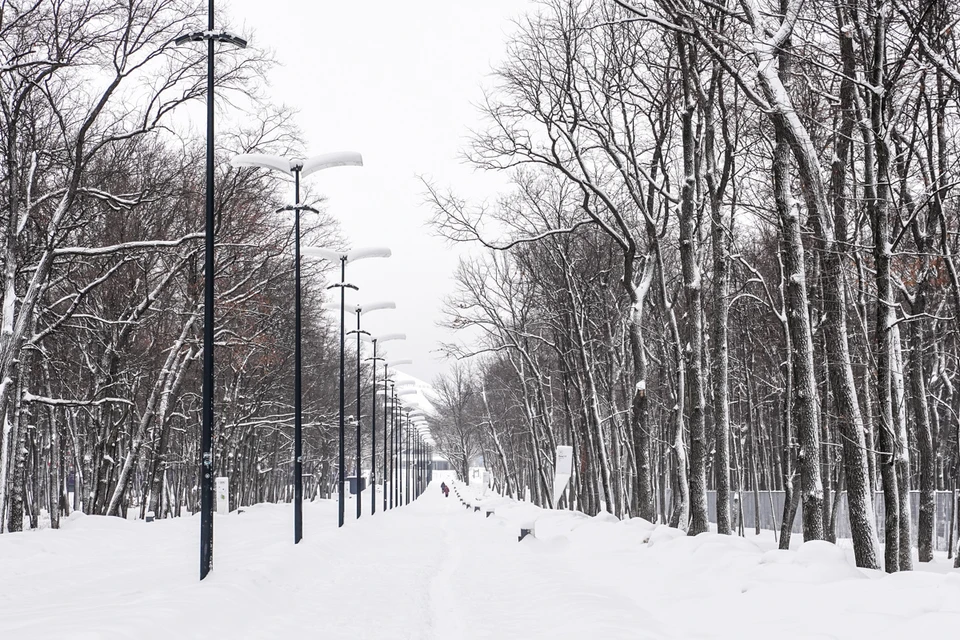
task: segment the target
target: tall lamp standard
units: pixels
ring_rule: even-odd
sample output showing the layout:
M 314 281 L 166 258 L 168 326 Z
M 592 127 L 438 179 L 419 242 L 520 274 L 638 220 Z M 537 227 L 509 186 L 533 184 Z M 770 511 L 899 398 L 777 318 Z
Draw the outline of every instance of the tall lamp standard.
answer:
M 400 428 L 398 445 L 400 449 L 400 465 L 398 479 L 399 500 L 398 504 L 404 505 L 409 503 L 410 480 L 410 449 L 410 429 L 412 425 L 409 414 L 414 409 L 406 408 L 401 413 L 399 417 Z M 397 396 L 406 396 L 419 394 L 416 389 L 405 389 L 397 392 Z M 404 434 L 406 434 L 406 442 L 404 445 Z M 406 429 L 404 429 L 404 421 L 406 421 Z
M 354 152 L 334 152 L 305 159 L 297 158 L 288 158 L 259 154 L 243 154 L 235 156 L 231 162 L 235 167 L 259 167 L 281 172 L 294 177 L 294 205 L 284 207 L 278 211 L 294 210 L 295 278 L 295 365 L 294 396 L 295 422 L 294 445 L 294 543 L 298 544 L 302 537 L 302 500 L 303 496 L 302 479 L 302 433 L 301 314 L 300 214 L 301 210 L 318 213 L 315 208 L 300 204 L 300 179 L 320 170 L 344 166 L 362 166 L 362 155 Z
M 413 500 L 415 500 L 419 494 L 418 478 L 419 472 L 419 427 L 415 423 L 414 428 L 411 456 L 412 454 L 412 487 L 411 491 Z
M 406 467 L 404 500 L 404 505 L 409 505 L 410 501 L 411 481 L 411 466 L 412 462 L 411 457 L 411 437 L 412 425 L 408 414 L 407 419 L 406 448 L 406 458 L 407 462 Z
M 344 508 L 345 498 L 343 488 L 344 483 L 345 455 L 344 447 L 345 437 L 344 408 L 345 400 L 344 378 L 345 360 L 345 288 L 351 288 L 357 290 L 356 286 L 346 282 L 345 276 L 346 264 L 361 259 L 378 257 L 385 258 L 391 256 L 391 251 L 387 248 L 380 247 L 368 248 L 360 248 L 349 251 L 340 251 L 322 247 L 304 247 L 303 254 L 312 257 L 317 257 L 340 262 L 340 282 L 332 285 L 327 288 L 340 288 L 340 343 L 339 376 L 339 424 L 338 491 L 338 526 L 342 527 L 344 523 Z
M 392 509 L 394 505 L 395 484 L 394 477 L 394 465 L 396 453 L 395 420 L 398 405 L 393 381 L 389 381 L 390 387 L 388 392 L 385 385 L 385 396 L 389 397 L 390 401 L 389 411 L 390 415 L 389 438 L 389 462 L 385 468 L 385 475 L 389 480 L 389 508 Z M 384 509 L 388 509 L 386 495 L 385 497 Z M 385 492 L 387 491 L 387 487 L 385 483 Z M 385 456 L 388 454 L 385 449 Z
M 390 487 L 390 506 L 392 509 L 393 503 L 393 488 L 394 486 L 392 472 L 392 451 L 395 451 L 393 435 L 393 407 L 390 411 L 390 421 L 391 425 L 389 445 L 391 452 L 389 469 L 388 471 L 387 420 L 387 403 L 390 398 L 390 394 L 387 390 L 387 384 L 390 383 L 392 392 L 394 383 L 389 380 L 388 372 L 389 368 L 413 363 L 412 359 L 398 359 L 384 362 L 384 439 L 385 443 L 384 450 L 384 485 L 383 510 L 386 511 L 388 507 L 387 488 L 387 480 L 389 477 Z
M 419 496 L 420 491 L 419 479 L 420 471 L 420 440 L 425 427 L 424 414 L 422 410 L 418 409 L 410 413 L 410 418 L 414 421 L 415 435 L 413 454 L 414 458 L 413 485 L 413 497 Z
M 406 339 L 406 335 L 402 333 L 394 333 L 375 336 L 363 336 L 373 344 L 373 357 L 366 359 L 372 362 L 372 401 L 371 434 L 372 449 L 371 454 L 371 515 L 375 514 L 376 506 L 376 413 L 377 402 L 376 398 L 377 386 L 376 375 L 378 360 L 385 360 L 377 355 L 377 348 L 379 343 Z M 386 451 L 386 429 L 384 429 L 384 451 Z M 385 495 L 386 484 L 384 481 L 384 497 Z M 386 405 L 384 411 L 384 419 L 386 416 Z
M 419 445 L 420 453 L 420 484 L 419 491 L 422 496 L 425 488 L 426 450 L 426 444 L 425 440 L 427 427 L 425 427 L 421 432 L 421 436 Z
M 208 30 L 181 35 L 173 41 L 179 46 L 191 42 L 207 41 L 206 140 L 205 249 L 204 270 L 204 317 L 201 444 L 200 479 L 201 504 L 200 537 L 200 580 L 204 579 L 213 567 L 213 499 L 214 495 L 212 441 L 213 417 L 214 352 L 214 281 L 215 275 L 214 242 L 214 139 L 215 135 L 214 116 L 214 100 L 215 42 L 230 44 L 240 48 L 246 48 L 246 40 L 222 30 L 216 31 L 214 25 L 214 0 L 208 0 Z
M 417 471 L 416 494 L 418 496 L 422 495 L 424 486 L 424 455 L 425 447 L 424 438 L 428 429 L 425 422 L 420 422 L 418 426 L 417 453 Z
M 356 516 L 357 520 L 361 517 L 362 507 L 361 503 L 362 495 L 362 487 L 360 478 L 362 454 L 361 449 L 361 380 L 360 376 L 361 370 L 361 335 L 369 335 L 369 332 L 363 331 L 361 327 L 361 318 L 363 314 L 379 310 L 396 308 L 395 303 L 387 301 L 378 301 L 380 302 L 366 303 L 362 304 L 358 303 L 354 305 L 357 323 L 357 328 L 347 333 L 357 335 L 356 353 L 356 449 L 355 474 L 357 485 Z M 345 309 L 340 305 L 342 315 Z
M 393 435 L 394 443 L 393 469 L 391 493 L 396 506 L 401 506 L 403 465 L 403 442 L 402 438 L 403 428 L 402 421 L 404 405 L 400 397 L 414 394 L 416 390 L 408 388 L 417 384 L 412 380 L 403 380 L 396 382 L 394 396 L 395 402 Z

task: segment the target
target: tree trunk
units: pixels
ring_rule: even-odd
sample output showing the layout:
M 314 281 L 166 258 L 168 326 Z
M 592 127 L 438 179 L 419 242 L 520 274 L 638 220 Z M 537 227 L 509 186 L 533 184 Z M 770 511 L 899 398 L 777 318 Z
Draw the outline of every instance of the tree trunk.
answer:
M 695 108 L 691 78 L 694 56 L 685 36 L 677 32 L 676 38 L 683 81 L 684 105 L 682 115 L 683 177 L 680 212 L 680 253 L 689 324 L 689 346 L 687 350 L 687 364 L 691 402 L 689 424 L 691 448 L 690 453 L 690 521 L 689 536 L 709 531 L 706 492 L 706 474 L 707 454 L 704 407 L 704 380 L 702 363 L 703 333 L 702 285 L 697 254 L 697 240 L 699 233 L 694 201 L 696 180 L 696 144 L 693 131 L 693 116 Z

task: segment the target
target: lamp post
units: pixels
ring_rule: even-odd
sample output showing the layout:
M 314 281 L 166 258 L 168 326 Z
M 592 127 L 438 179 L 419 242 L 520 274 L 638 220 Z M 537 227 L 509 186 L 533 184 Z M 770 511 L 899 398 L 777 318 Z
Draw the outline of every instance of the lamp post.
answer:
M 391 396 L 390 415 L 390 454 L 389 469 L 387 473 L 390 485 L 389 492 L 389 508 L 394 508 L 395 487 L 396 485 L 394 476 L 395 460 L 397 448 L 396 445 L 396 423 L 397 401 L 394 384 L 391 381 L 389 395 Z
M 362 495 L 362 487 L 360 479 L 362 454 L 361 449 L 361 380 L 360 376 L 361 368 L 361 336 L 370 334 L 361 329 L 361 318 L 363 314 L 379 310 L 396 308 L 395 303 L 387 301 L 377 302 L 353 305 L 356 314 L 357 326 L 356 330 L 351 330 L 348 334 L 356 334 L 357 338 L 356 351 L 356 449 L 355 472 L 357 487 L 356 514 L 357 519 L 361 518 L 362 507 L 361 503 Z M 342 315 L 344 306 L 340 305 Z
M 408 415 L 407 420 L 406 449 L 406 459 L 407 459 L 405 480 L 404 505 L 409 505 L 410 501 L 411 467 L 411 425 Z
M 346 263 L 362 259 L 378 257 L 385 258 L 391 256 L 391 251 L 387 248 L 361 248 L 348 251 L 339 251 L 321 247 L 305 247 L 303 253 L 308 256 L 324 258 L 331 261 L 339 261 L 341 266 L 340 275 L 340 282 L 332 285 L 327 288 L 340 288 L 340 348 L 339 371 L 339 411 L 338 502 L 338 526 L 342 527 L 344 523 L 344 508 L 345 498 L 343 488 L 344 481 L 345 455 L 344 449 L 345 435 L 344 410 L 345 399 L 344 380 L 345 358 L 345 288 L 351 288 L 357 290 L 356 286 L 346 282 L 345 277 Z
M 400 434 L 402 427 L 398 429 L 402 406 L 398 399 L 398 395 L 408 395 L 413 392 L 405 387 L 417 384 L 412 380 L 403 380 L 395 383 L 394 396 L 395 405 L 392 418 L 393 424 L 391 438 L 394 453 L 391 459 L 391 509 L 394 505 L 394 498 L 398 507 L 400 499 L 401 450 L 402 448 Z M 392 361 L 392 365 L 413 363 L 411 361 Z
M 409 504 L 410 478 L 410 429 L 412 425 L 409 414 L 414 409 L 406 408 L 401 413 L 399 417 L 400 430 L 399 434 L 400 460 L 400 474 L 398 474 L 398 489 L 402 488 L 402 493 L 399 500 L 400 504 Z M 415 389 L 404 389 L 397 392 L 397 396 L 403 396 L 414 395 L 418 393 Z M 404 430 L 404 418 L 406 421 L 406 430 Z M 404 433 L 406 433 L 406 442 L 404 445 Z
M 294 543 L 298 544 L 302 537 L 302 500 L 303 496 L 302 477 L 302 401 L 301 312 L 300 215 L 301 210 L 318 213 L 315 208 L 300 204 L 300 179 L 320 170 L 343 166 L 362 166 L 362 155 L 354 152 L 334 152 L 305 159 L 299 158 L 288 158 L 259 154 L 243 154 L 235 156 L 231 162 L 235 167 L 259 167 L 281 172 L 294 177 L 294 205 L 281 208 L 279 211 L 294 210 L 295 322 L 295 348 L 294 407 L 295 411 L 294 448 Z
M 422 495 L 424 486 L 423 478 L 424 470 L 424 436 L 427 429 L 426 423 L 422 422 L 418 424 L 418 435 L 416 448 L 417 456 L 416 497 Z
M 426 477 L 426 483 L 428 486 L 432 482 L 433 450 L 432 444 L 432 440 L 428 438 L 427 441 L 427 445 L 426 458 L 427 462 Z
M 173 41 L 179 46 L 191 42 L 205 41 L 207 45 L 206 138 L 205 248 L 204 259 L 204 325 L 203 354 L 201 451 L 200 469 L 201 514 L 200 525 L 200 580 L 204 579 L 213 567 L 213 499 L 214 495 L 212 438 L 213 420 L 214 348 L 214 280 L 215 276 L 214 239 L 214 139 L 215 135 L 214 100 L 215 42 L 230 44 L 245 49 L 247 41 L 225 31 L 216 31 L 214 25 L 214 0 L 208 0 L 208 30 L 181 35 Z
M 421 434 L 419 445 L 420 455 L 420 485 L 419 490 L 421 495 L 423 493 L 425 486 L 424 477 L 425 479 L 425 468 L 426 464 L 425 459 L 425 439 L 424 441 L 426 426 Z
M 390 488 L 390 506 L 392 509 L 393 503 L 393 491 L 394 483 L 392 474 L 393 468 L 392 462 L 393 454 L 395 450 L 393 434 L 393 407 L 391 407 L 390 416 L 390 420 L 391 428 L 389 432 L 389 448 L 387 445 L 387 435 L 388 431 L 387 424 L 387 402 L 390 395 L 387 391 L 387 387 L 388 381 L 391 385 L 391 392 L 394 387 L 394 383 L 389 381 L 388 376 L 388 372 L 389 368 L 413 363 L 412 359 L 398 359 L 384 362 L 384 440 L 385 444 L 384 449 L 384 487 L 383 508 L 385 512 L 388 508 L 387 487 L 387 478 L 389 478 Z M 388 471 L 388 447 L 391 451 L 390 462 Z M 393 397 L 394 405 L 396 399 Z
M 418 480 L 419 470 L 419 427 L 415 427 L 413 442 L 413 448 L 412 455 L 413 459 L 412 480 L 412 495 L 414 500 L 419 496 L 419 484 Z
M 371 366 L 373 379 L 372 384 L 373 391 L 372 396 L 371 437 L 372 446 L 371 457 L 371 515 L 375 513 L 376 505 L 376 410 L 377 403 L 376 398 L 376 379 L 377 361 L 385 359 L 377 355 L 377 344 L 388 341 L 405 340 L 407 335 L 400 333 L 393 333 L 366 337 L 373 345 L 373 357 L 366 359 L 372 362 Z M 386 452 L 386 430 L 384 430 L 384 449 Z M 386 485 L 384 481 L 384 496 Z M 386 406 L 384 412 L 386 413 Z

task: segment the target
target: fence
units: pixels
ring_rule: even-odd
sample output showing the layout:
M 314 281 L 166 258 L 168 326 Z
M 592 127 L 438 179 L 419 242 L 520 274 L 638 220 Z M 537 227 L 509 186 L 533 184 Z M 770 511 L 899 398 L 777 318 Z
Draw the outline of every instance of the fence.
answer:
M 957 522 L 951 530 L 951 517 L 957 516 L 953 507 L 954 493 L 949 491 L 936 491 L 935 496 L 934 523 L 934 549 L 938 551 L 947 551 L 957 538 Z M 758 491 L 760 528 L 779 531 L 783 510 L 785 495 L 783 491 Z M 731 515 L 735 530 L 742 509 L 743 526 L 746 530 L 755 527 L 756 499 L 752 490 L 740 494 L 731 492 Z M 848 513 L 846 492 L 842 492 L 835 498 L 841 502 L 838 506 L 836 531 L 838 539 L 852 537 Z M 919 516 L 919 491 L 910 491 L 911 530 L 911 542 L 914 547 L 917 543 L 917 524 Z M 874 507 L 879 536 L 882 541 L 884 520 L 884 501 L 882 493 L 878 492 L 874 494 Z M 708 509 L 710 522 L 716 523 L 716 491 L 708 491 Z M 799 506 L 791 531 L 799 534 L 802 530 L 802 506 Z

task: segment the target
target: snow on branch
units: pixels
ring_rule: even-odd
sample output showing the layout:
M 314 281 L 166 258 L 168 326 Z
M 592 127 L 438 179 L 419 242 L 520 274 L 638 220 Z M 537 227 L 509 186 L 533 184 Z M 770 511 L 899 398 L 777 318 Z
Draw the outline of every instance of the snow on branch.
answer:
M 134 403 L 128 399 L 112 397 L 103 398 L 96 400 L 75 400 L 45 397 L 46 396 L 38 396 L 28 392 L 25 392 L 22 399 L 25 402 L 34 402 L 54 406 L 98 406 L 109 403 L 119 403 L 133 406 Z
M 58 256 L 69 255 L 77 255 L 92 256 L 107 255 L 120 252 L 165 247 L 175 247 L 192 240 L 202 239 L 205 235 L 200 232 L 195 232 L 174 240 L 161 240 L 135 241 L 102 247 L 65 247 L 54 250 L 54 254 Z

